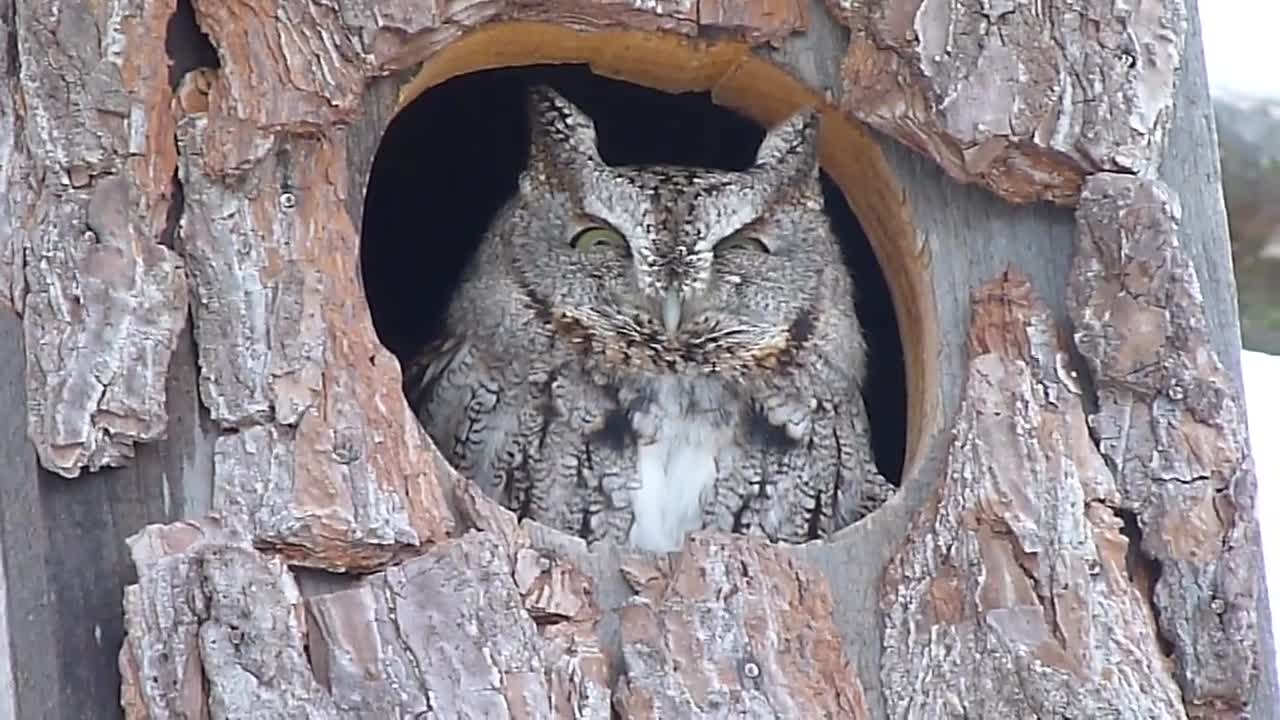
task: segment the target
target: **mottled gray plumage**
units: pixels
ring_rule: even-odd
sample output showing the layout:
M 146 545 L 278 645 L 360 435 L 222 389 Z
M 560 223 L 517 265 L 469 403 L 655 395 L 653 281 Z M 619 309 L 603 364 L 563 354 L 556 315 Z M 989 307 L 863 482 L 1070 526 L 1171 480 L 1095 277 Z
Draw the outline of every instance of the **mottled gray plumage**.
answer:
M 874 468 L 861 390 L 866 348 L 854 311 L 851 281 L 822 205 L 816 157 L 816 114 L 804 111 L 767 133 L 753 167 L 743 172 L 667 167 L 609 167 L 598 157 L 593 121 L 553 91 L 536 88 L 531 97 L 532 145 L 518 191 L 492 223 L 448 310 L 446 337 L 426 349 L 408 373 L 409 394 L 427 431 L 454 466 L 517 513 L 594 541 L 607 539 L 653 550 L 676 550 L 689 529 L 714 527 L 795 542 L 823 536 L 851 522 L 882 501 L 892 489 Z

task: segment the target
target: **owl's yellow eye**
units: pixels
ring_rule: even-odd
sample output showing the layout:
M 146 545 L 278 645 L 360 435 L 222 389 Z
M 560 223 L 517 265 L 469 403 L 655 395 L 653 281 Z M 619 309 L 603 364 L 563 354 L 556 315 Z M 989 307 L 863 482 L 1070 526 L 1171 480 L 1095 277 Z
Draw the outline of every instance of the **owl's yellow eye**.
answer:
M 598 226 L 593 226 L 576 233 L 571 242 L 572 246 L 581 251 L 586 252 L 602 249 L 609 249 L 629 255 L 630 249 L 624 237 L 616 231 L 610 228 Z
M 767 247 L 762 241 L 755 237 L 747 235 L 733 235 L 722 240 L 716 245 L 714 250 L 717 254 L 729 251 L 742 250 L 753 252 L 758 252 L 768 254 L 769 251 Z

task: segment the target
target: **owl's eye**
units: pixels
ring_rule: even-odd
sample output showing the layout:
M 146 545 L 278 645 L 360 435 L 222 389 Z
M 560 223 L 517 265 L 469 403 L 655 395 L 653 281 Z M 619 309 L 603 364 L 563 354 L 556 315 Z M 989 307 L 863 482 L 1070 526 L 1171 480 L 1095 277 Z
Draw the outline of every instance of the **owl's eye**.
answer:
M 577 233 L 571 241 L 572 246 L 581 251 L 586 252 L 602 249 L 609 249 L 629 255 L 630 249 L 625 239 L 619 232 L 607 227 L 596 226 L 587 228 Z
M 742 250 L 752 252 L 769 253 L 767 246 L 759 239 L 755 237 L 747 235 L 733 235 L 722 240 L 715 246 L 714 250 L 717 254 L 732 251 Z

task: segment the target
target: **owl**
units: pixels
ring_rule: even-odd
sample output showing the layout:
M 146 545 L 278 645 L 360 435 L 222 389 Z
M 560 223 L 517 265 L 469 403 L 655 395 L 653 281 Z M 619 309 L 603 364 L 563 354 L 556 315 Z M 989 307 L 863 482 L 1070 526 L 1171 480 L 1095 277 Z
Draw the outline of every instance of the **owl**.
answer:
M 862 395 L 866 347 L 855 312 L 852 282 L 821 201 L 816 148 L 817 113 L 802 111 L 766 133 L 752 167 L 739 171 L 661 166 L 610 166 L 600 159 L 593 120 L 555 91 L 540 86 L 530 91 L 531 144 L 516 192 L 490 225 L 448 308 L 443 336 L 425 348 L 406 370 L 406 392 L 424 428 L 455 468 L 517 514 L 582 537 L 661 553 L 680 549 L 687 533 L 705 527 L 798 543 L 830 534 L 879 505 L 892 490 L 875 466 Z

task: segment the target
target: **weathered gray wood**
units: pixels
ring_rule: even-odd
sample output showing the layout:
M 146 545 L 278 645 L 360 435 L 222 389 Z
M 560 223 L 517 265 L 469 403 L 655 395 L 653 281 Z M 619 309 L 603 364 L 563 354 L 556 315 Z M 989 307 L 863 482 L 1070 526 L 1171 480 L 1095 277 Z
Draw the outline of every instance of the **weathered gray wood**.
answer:
M 6 548 L 4 535 L 0 535 L 0 710 L 3 717 L 16 717 L 20 699 L 27 691 L 21 676 L 25 663 L 19 662 L 16 642 L 22 639 L 20 624 L 23 616 L 13 613 L 26 609 L 25 603 L 9 601 L 17 586 L 17 572 L 31 564 L 25 554 L 19 558 L 15 551 L 12 558 Z M 25 416 L 10 412 L 0 418 L 0 460 L 4 461 L 9 479 L 29 481 L 37 475 L 35 461 L 26 436 Z M 14 349 L 0 353 L 0 406 L 14 408 L 25 402 L 22 380 L 25 370 L 25 357 Z M 21 333 L 20 320 L 4 307 L 0 308 L 0 346 L 20 347 Z M 0 531 L 4 528 L 3 520 L 8 498 L 3 496 L 6 505 L 0 505 Z
M 18 162 L 15 142 L 19 120 L 15 105 L 18 97 L 16 60 L 15 7 L 13 0 L 0 0 L 0 339 L 17 339 L 16 317 L 10 311 L 19 264 L 15 262 L 16 234 L 6 229 L 13 226 L 12 187 L 17 178 L 14 169 Z M 13 640 L 10 624 L 8 597 L 9 593 L 5 553 L 0 545 L 0 717 L 16 717 L 17 699 Z M 25 372 L 25 358 L 12 349 L 6 352 L 0 350 L 0 381 L 13 384 L 3 386 L 8 390 L 0 390 L 0 403 L 9 407 L 20 407 L 17 402 L 25 399 L 25 394 L 16 392 L 16 384 Z M 11 460 L 25 454 L 25 417 L 22 422 L 0 422 L 0 460 L 18 470 Z
M 70 481 L 41 469 L 26 433 L 25 417 L 19 411 L 0 414 L 0 455 L 5 467 L 4 482 L 0 484 L 0 547 L 4 611 L 8 638 L 0 638 L 9 677 L 0 679 L 0 692 L 4 692 L 15 713 L 5 716 L 26 719 L 84 717 L 85 708 L 96 708 L 94 717 L 118 717 L 120 682 L 115 659 L 124 630 L 119 600 L 134 571 L 122 537 L 146 525 L 175 519 L 186 503 L 181 486 L 182 468 L 190 464 L 192 455 L 176 445 L 162 452 L 155 446 L 139 446 L 135 466 L 89 473 Z M 0 309 L 0 407 L 21 408 L 25 405 L 23 340 L 20 323 L 8 309 Z M 191 433 L 179 424 L 172 430 Z
M 1176 111 L 1170 131 L 1169 145 L 1160 165 L 1159 177 L 1178 196 L 1182 211 L 1180 242 L 1199 279 L 1207 340 L 1226 373 L 1225 382 L 1231 386 L 1236 398 L 1242 398 L 1240 329 L 1225 207 L 1222 198 L 1216 131 L 1205 66 L 1198 9 L 1199 0 L 1188 0 L 1189 29 L 1186 59 L 1175 102 Z M 1258 675 L 1253 706 L 1255 717 L 1280 716 L 1280 688 L 1277 684 L 1276 637 L 1267 599 L 1269 593 L 1277 592 L 1274 579 L 1258 587 L 1256 630 Z M 1242 488 L 1251 502 L 1255 491 Z

